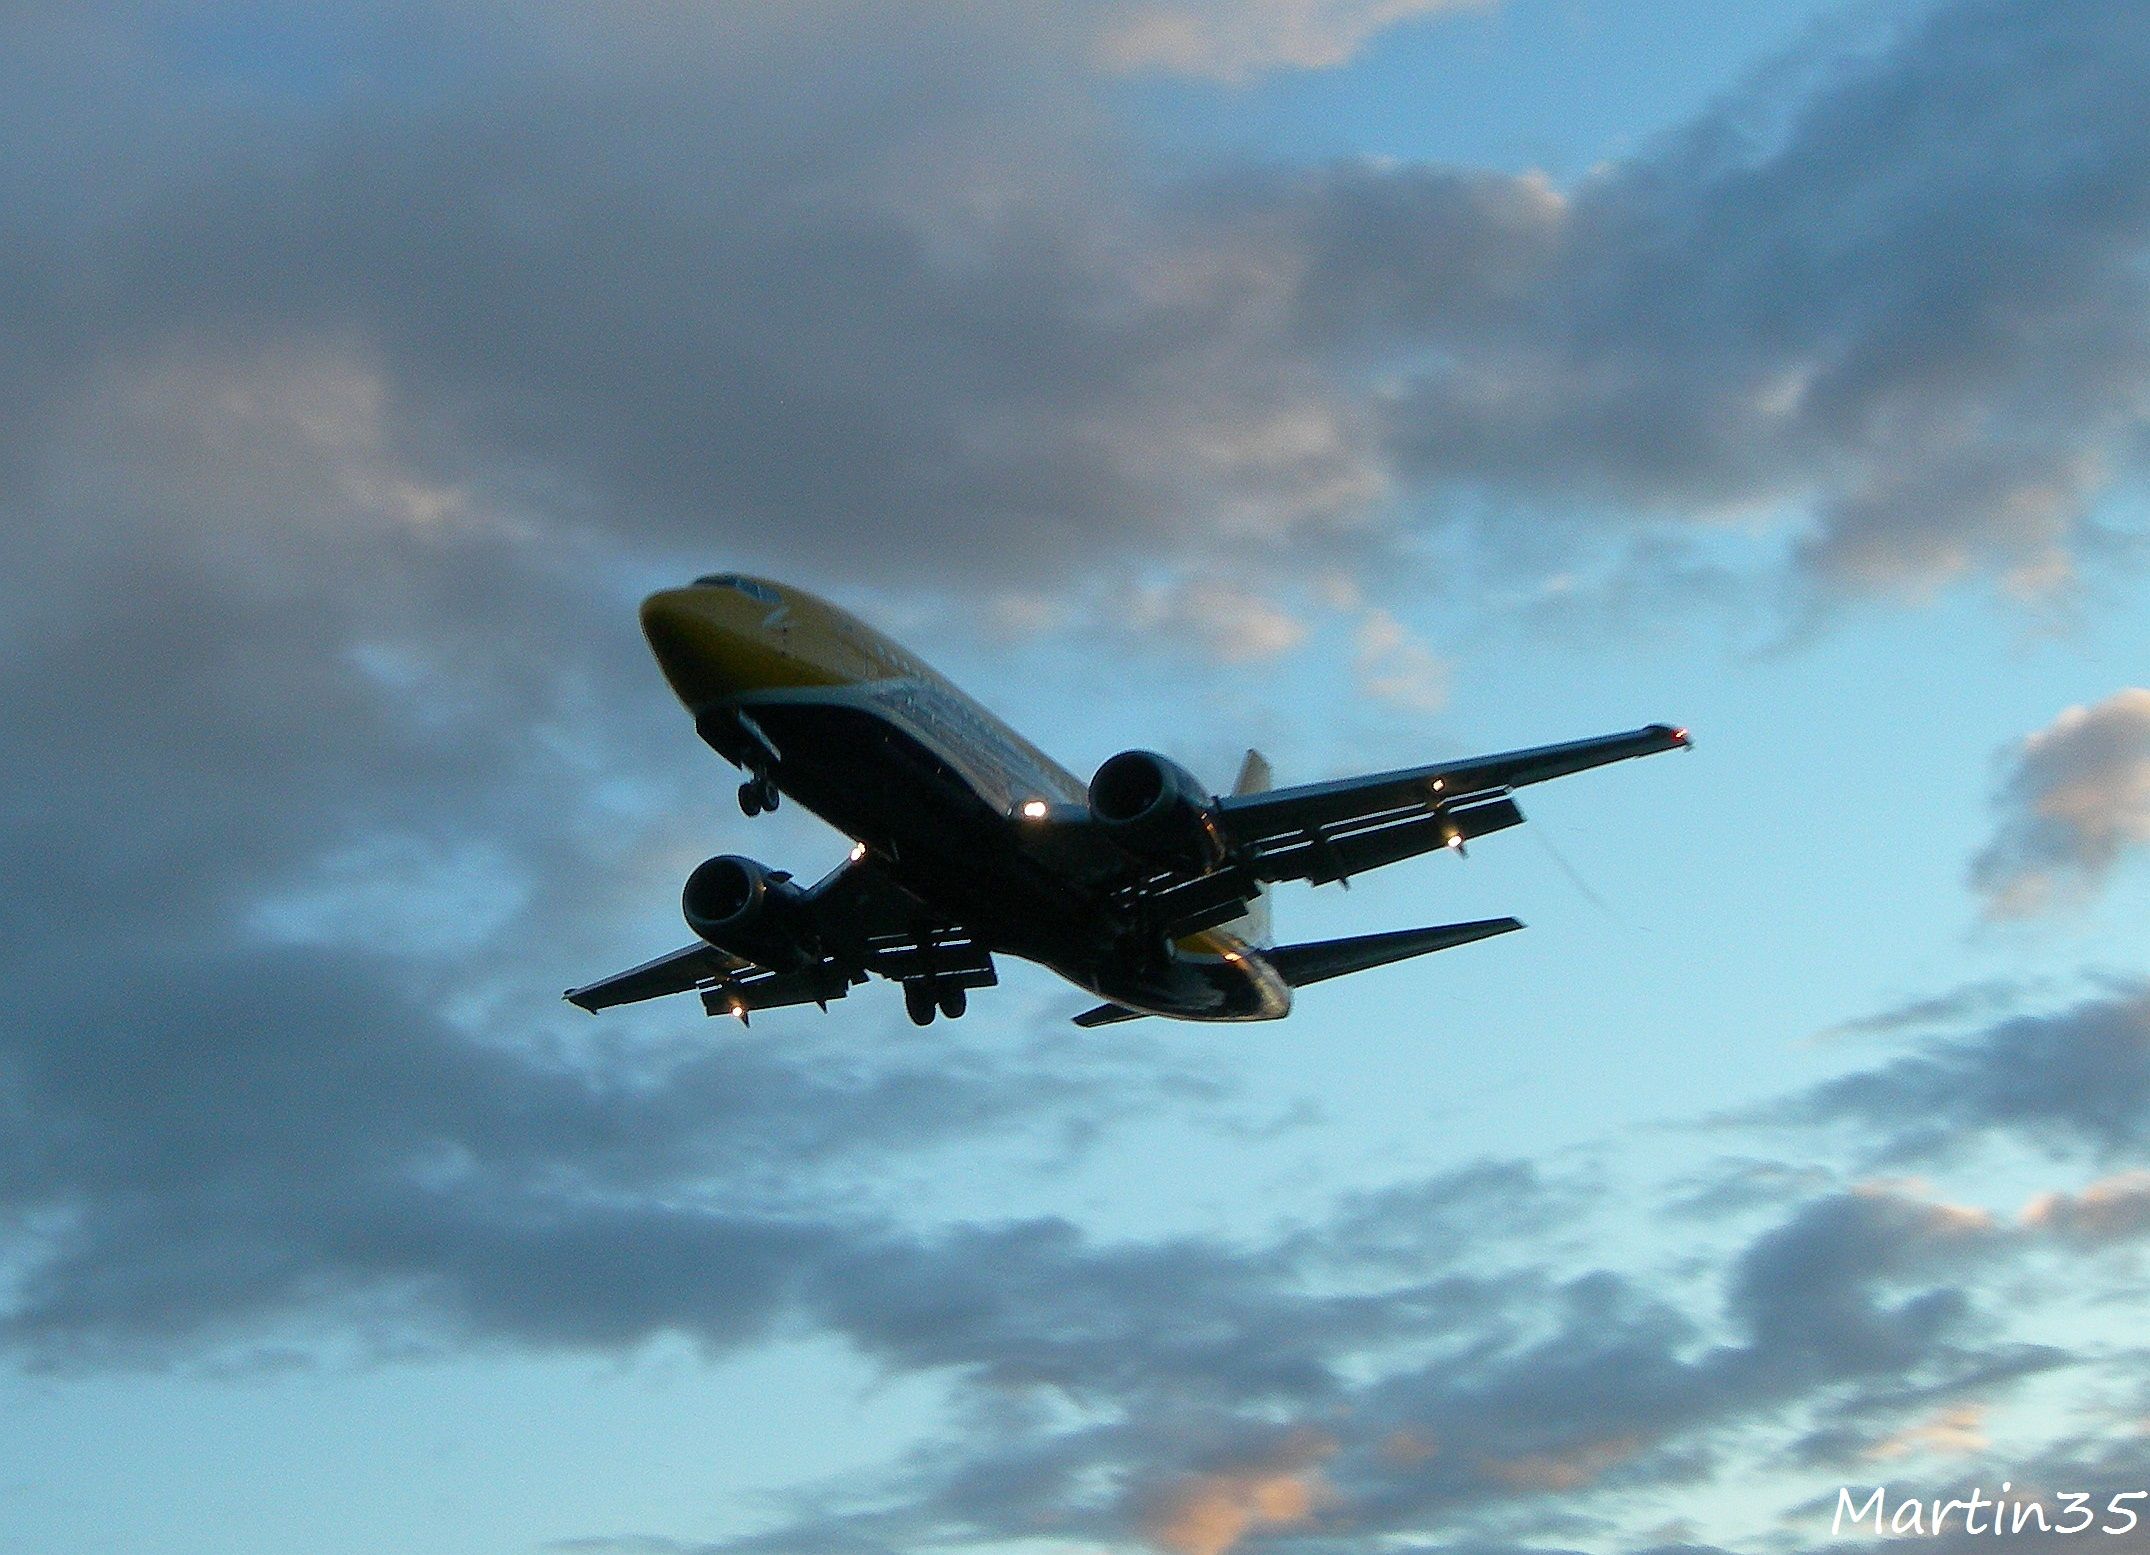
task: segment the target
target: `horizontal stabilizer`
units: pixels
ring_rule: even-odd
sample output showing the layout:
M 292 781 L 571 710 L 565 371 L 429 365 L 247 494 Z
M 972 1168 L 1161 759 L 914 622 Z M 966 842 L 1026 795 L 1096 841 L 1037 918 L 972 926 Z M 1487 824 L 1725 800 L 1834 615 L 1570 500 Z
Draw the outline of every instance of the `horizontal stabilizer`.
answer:
M 1104 1003 L 1073 1017 L 1073 1023 L 1080 1027 L 1091 1028 L 1143 1018 L 1145 1013 L 1114 1003 Z
M 1262 953 L 1294 988 L 1515 931 L 1525 926 L 1512 916 L 1492 919 L 1403 930 L 1279 947 Z
M 1272 964 L 1288 983 L 1295 988 L 1519 930 L 1525 926 L 1512 916 L 1298 944 L 1251 952 Z M 1077 1026 L 1091 1028 L 1143 1018 L 1145 1013 L 1114 1003 L 1102 1003 L 1073 1018 Z

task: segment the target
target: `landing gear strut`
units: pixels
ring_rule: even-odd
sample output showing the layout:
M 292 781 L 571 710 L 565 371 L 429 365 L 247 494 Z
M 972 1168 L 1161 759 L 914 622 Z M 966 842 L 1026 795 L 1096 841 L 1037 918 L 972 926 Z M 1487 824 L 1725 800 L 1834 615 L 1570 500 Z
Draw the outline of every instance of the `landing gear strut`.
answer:
M 753 776 L 741 784 L 738 791 L 738 802 L 743 813 L 750 818 L 766 811 L 773 812 L 779 807 L 781 795 L 772 778 L 763 773 Z

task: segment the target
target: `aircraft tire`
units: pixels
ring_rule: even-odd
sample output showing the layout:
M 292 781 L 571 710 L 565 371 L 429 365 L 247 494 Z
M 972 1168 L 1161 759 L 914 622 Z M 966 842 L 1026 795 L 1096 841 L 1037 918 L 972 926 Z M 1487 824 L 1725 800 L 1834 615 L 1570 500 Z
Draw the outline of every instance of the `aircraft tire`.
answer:
M 932 1022 L 937 1012 L 934 992 L 930 984 L 923 979 L 907 981 L 903 984 L 906 1010 L 907 1015 L 914 1025 L 925 1026 Z
M 967 994 L 963 986 L 949 985 L 938 989 L 936 1003 L 941 1014 L 949 1020 L 959 1019 L 967 1010 Z
M 741 784 L 738 791 L 738 803 L 744 815 L 751 818 L 760 814 L 764 808 L 762 792 L 759 783 L 751 780 Z

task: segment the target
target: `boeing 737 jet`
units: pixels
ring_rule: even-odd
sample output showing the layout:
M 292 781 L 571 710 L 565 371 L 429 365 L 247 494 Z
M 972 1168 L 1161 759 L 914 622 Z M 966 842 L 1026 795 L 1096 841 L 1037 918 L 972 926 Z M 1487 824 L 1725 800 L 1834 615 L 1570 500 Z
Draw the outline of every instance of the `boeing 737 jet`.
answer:
M 997 954 L 1041 963 L 1105 1002 L 1075 1018 L 1086 1027 L 1147 1016 L 1209 1021 L 1271 1020 L 1288 1014 L 1297 987 L 1520 929 L 1517 919 L 1497 918 L 1283 946 L 1268 943 L 1267 889 L 1278 881 L 1333 882 L 1521 823 L 1512 789 L 1620 760 L 1687 746 L 1685 730 L 1660 724 L 1598 738 L 1294 787 L 1271 788 L 1266 760 L 1250 751 L 1232 792 L 1218 795 L 1167 757 L 1135 749 L 1108 758 L 1086 785 L 894 641 L 806 591 L 755 577 L 723 573 L 648 597 L 641 623 L 662 671 L 707 743 L 746 774 L 738 801 L 750 818 L 790 797 L 854 840 L 848 860 L 812 886 L 742 855 L 712 856 L 687 877 L 682 906 L 695 943 L 564 996 L 587 1011 L 692 990 L 709 1014 L 732 1015 L 839 998 L 874 974 L 900 983 L 914 1023 L 964 1014 L 969 990 L 995 985 Z

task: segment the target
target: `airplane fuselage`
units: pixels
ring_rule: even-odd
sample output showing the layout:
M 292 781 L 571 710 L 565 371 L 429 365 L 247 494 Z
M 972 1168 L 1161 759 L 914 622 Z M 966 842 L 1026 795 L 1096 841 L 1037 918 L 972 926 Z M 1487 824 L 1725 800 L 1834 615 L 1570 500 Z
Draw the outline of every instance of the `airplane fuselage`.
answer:
M 838 608 L 801 589 L 756 578 L 722 575 L 652 595 L 641 608 L 642 627 L 669 682 L 711 747 L 752 774 L 749 791 L 782 792 L 855 841 L 913 898 L 974 931 L 986 949 L 1032 960 L 1110 1001 L 1150 1013 L 1209 1020 L 1271 1020 L 1289 1011 L 1292 989 L 1255 947 L 1223 928 L 1160 944 L 1129 916 L 1089 859 L 1055 844 L 1058 831 L 1038 821 L 1086 805 L 1086 784 L 902 646 Z

